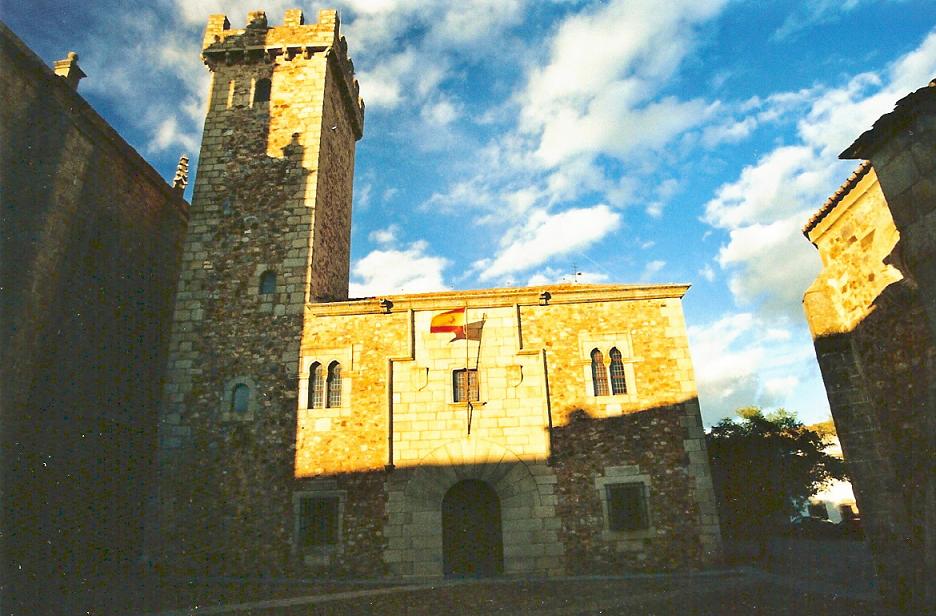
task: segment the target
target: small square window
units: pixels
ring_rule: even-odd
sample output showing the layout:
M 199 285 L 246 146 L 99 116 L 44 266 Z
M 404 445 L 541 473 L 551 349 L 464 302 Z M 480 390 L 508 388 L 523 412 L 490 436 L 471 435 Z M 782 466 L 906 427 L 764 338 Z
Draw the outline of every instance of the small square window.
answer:
M 300 499 L 299 508 L 299 544 L 303 547 L 316 547 L 333 546 L 339 544 L 339 496 L 317 496 L 315 497 L 304 497 Z
M 453 372 L 453 398 L 455 403 L 473 401 L 479 401 L 479 389 L 477 369 L 462 369 Z
M 647 503 L 646 487 L 644 483 L 623 483 L 605 485 L 608 508 L 609 530 L 614 531 L 630 531 L 641 530 L 649 528 L 649 517 Z

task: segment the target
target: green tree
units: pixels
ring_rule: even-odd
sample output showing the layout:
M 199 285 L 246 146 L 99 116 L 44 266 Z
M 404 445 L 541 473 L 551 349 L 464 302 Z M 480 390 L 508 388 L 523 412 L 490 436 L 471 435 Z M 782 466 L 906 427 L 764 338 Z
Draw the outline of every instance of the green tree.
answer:
M 714 426 L 706 438 L 723 531 L 730 537 L 745 538 L 762 538 L 786 523 L 803 508 L 808 499 L 832 479 L 845 479 L 844 461 L 824 453 L 825 443 L 820 435 L 804 426 L 793 413 L 782 409 L 766 414 L 759 407 L 745 407 L 737 410 L 740 421 L 726 418 Z

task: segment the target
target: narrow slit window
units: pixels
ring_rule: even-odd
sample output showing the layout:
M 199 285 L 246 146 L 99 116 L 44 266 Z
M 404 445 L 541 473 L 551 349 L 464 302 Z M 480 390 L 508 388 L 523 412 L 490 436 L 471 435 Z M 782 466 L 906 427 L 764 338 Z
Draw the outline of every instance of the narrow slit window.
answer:
M 266 295 L 275 293 L 277 283 L 275 271 L 266 271 L 260 276 L 259 293 L 262 295 Z
M 479 386 L 477 369 L 462 369 L 453 372 L 453 397 L 455 403 L 473 401 L 479 401 Z
M 271 82 L 269 78 L 264 78 L 257 81 L 255 85 L 254 98 L 254 103 L 267 102 L 270 100 L 271 92 Z
M 627 394 L 627 388 L 625 372 L 621 352 L 616 348 L 612 348 L 609 353 L 610 359 L 610 369 L 611 391 L 613 395 L 623 394 Z
M 327 383 L 327 406 L 330 408 L 336 408 L 341 406 L 341 365 L 337 362 L 333 362 L 328 366 Z
M 591 351 L 591 366 L 594 394 L 596 396 L 609 396 L 608 377 L 601 351 L 596 348 Z
M 242 383 L 241 383 L 234 386 L 232 393 L 231 404 L 231 411 L 237 413 L 243 413 L 247 412 L 249 406 L 250 390 L 248 386 Z
M 311 365 L 310 369 L 308 387 L 308 408 L 321 408 L 323 405 L 323 394 L 324 384 L 322 366 L 317 361 Z

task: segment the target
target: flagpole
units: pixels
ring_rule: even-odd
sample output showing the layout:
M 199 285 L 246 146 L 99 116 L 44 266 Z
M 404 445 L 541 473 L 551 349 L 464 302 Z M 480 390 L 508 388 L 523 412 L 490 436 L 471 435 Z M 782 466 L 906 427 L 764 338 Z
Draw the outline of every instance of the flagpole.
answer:
M 470 358 L 469 351 L 468 326 L 468 308 L 466 303 L 464 308 L 463 323 L 463 333 L 466 345 L 465 364 L 465 391 L 467 403 L 467 434 L 469 437 L 471 432 L 472 412 L 472 406 L 470 386 L 469 359 Z

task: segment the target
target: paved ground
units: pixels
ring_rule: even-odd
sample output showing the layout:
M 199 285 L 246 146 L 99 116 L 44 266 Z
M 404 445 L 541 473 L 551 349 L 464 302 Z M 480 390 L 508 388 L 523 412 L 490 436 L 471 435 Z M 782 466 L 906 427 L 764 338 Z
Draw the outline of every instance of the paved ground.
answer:
M 369 615 L 442 616 L 495 614 L 564 616 L 597 614 L 654 616 L 677 614 L 681 616 L 771 615 L 885 616 L 872 595 L 813 580 L 769 573 L 750 567 L 698 575 L 565 578 L 545 580 L 510 580 L 450 581 L 399 586 L 364 584 L 321 585 L 216 583 L 188 587 L 174 595 L 160 597 L 163 604 L 188 603 L 187 608 L 160 612 L 165 616 L 189 614 L 274 615 Z

